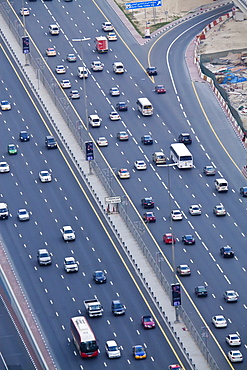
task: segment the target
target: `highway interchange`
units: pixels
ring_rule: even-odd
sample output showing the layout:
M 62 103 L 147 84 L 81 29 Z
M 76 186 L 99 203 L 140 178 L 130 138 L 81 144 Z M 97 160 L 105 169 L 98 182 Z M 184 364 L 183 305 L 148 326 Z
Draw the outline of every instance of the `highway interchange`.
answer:
M 226 153 L 206 120 L 193 91 L 183 57 L 187 44 L 222 9 L 213 12 L 204 19 L 205 15 L 181 25 L 169 33 L 154 45 L 151 55 L 151 63 L 157 66 L 159 72 L 156 83 L 165 83 L 168 93 L 163 96 L 154 95 L 154 86 L 140 67 L 138 60 L 146 67 L 146 55 L 149 45 L 135 48 L 135 58 L 120 40 L 110 45 L 112 51 L 100 57 L 106 66 L 102 73 L 94 73 L 86 80 L 89 113 L 97 112 L 102 119 L 102 127 L 91 130 L 92 137 L 106 136 L 110 146 L 101 150 L 112 168 L 127 167 L 131 172 L 131 179 L 123 182 L 126 191 L 141 215 L 140 199 L 144 196 L 154 196 L 157 223 L 148 227 L 171 263 L 171 247 L 162 244 L 162 235 L 169 230 L 169 198 L 167 193 L 168 169 L 154 167 L 150 160 L 153 151 L 162 149 L 169 158 L 169 145 L 176 140 L 179 133 L 189 131 L 194 141 L 190 148 L 194 156 L 195 169 L 183 172 L 171 167 L 169 173 L 173 199 L 172 208 L 181 208 L 185 216 L 183 221 L 173 224 L 173 231 L 178 240 L 176 244 L 176 264 L 188 263 L 193 271 L 191 277 L 181 279 L 186 291 L 191 295 L 199 310 L 225 352 L 229 349 L 223 340 L 229 332 L 239 332 L 242 339 L 241 351 L 245 357 L 246 337 L 243 320 L 246 314 L 246 297 L 244 284 L 238 284 L 246 281 L 245 223 L 246 210 L 245 199 L 240 199 L 239 188 L 246 183 L 232 159 L 231 154 L 237 164 L 244 162 L 245 153 L 239 142 L 237 152 L 234 133 L 226 127 L 228 123 L 223 113 L 208 90 L 197 85 L 198 91 L 209 118 L 226 146 L 230 155 Z M 163 352 L 167 363 L 177 362 L 169 350 L 165 351 L 161 332 L 157 330 L 148 333 L 136 332 L 136 326 L 145 306 L 142 298 L 130 302 L 130 295 L 136 296 L 135 289 L 102 227 L 92 228 L 98 221 L 86 199 L 82 199 L 81 189 L 58 151 L 45 151 L 44 138 L 47 131 L 15 77 L 7 84 L 7 76 L 13 75 L 9 65 L 5 62 L 2 73 L 2 89 L 14 105 L 12 111 L 2 113 L 1 135 L 4 139 L 2 155 L 6 157 L 5 147 L 11 140 L 16 142 L 20 129 L 28 128 L 32 136 L 30 143 L 19 143 L 19 155 L 7 159 L 11 166 L 11 174 L 1 176 L 1 193 L 9 205 L 13 218 L 5 222 L 6 228 L 3 234 L 5 245 L 12 245 L 18 271 L 48 340 L 60 331 L 61 335 L 57 343 L 49 343 L 59 362 L 71 365 L 74 361 L 73 348 L 61 350 L 65 345 L 63 327 L 68 338 L 68 318 L 79 310 L 83 313 L 82 300 L 96 294 L 105 306 L 105 314 L 97 327 L 92 320 L 92 326 L 99 337 L 105 332 L 117 332 L 117 340 L 124 348 L 122 361 L 133 361 L 127 348 L 135 344 L 135 340 L 148 341 L 148 359 L 132 366 L 144 368 L 149 367 L 153 357 L 157 370 L 164 363 Z M 93 53 L 94 46 L 93 39 L 96 34 L 101 34 L 100 26 L 104 18 L 92 6 L 76 12 L 77 3 L 54 2 L 45 3 L 30 3 L 31 14 L 27 21 L 27 28 L 42 54 L 48 46 L 55 46 L 59 52 L 57 56 L 48 60 L 51 71 L 55 70 L 56 65 L 65 63 L 66 54 L 72 51 L 68 41 L 75 37 L 91 37 L 91 41 L 83 47 L 86 65 L 99 56 Z M 108 115 L 119 99 L 110 97 L 107 90 L 117 84 L 122 92 L 121 100 L 128 102 L 130 111 L 121 113 L 122 122 L 109 122 Z M 128 307 L 128 317 L 135 320 L 125 320 L 121 328 L 108 311 L 113 294 L 121 291 L 120 297 Z M 228 194 L 219 194 L 214 191 L 213 178 L 206 178 L 202 173 L 203 166 L 212 162 L 217 166 L 217 177 L 224 176 L 229 182 Z M 79 275 L 66 276 L 62 269 L 63 257 L 72 250 L 81 263 Z M 37 268 L 36 259 L 37 246 L 46 244 L 54 255 L 53 267 Z M 137 113 L 135 102 L 139 96 L 147 96 L 154 105 L 155 113 L 152 117 L 142 117 Z M 59 230 L 65 224 L 72 224 L 77 234 L 77 242 L 68 245 L 63 243 Z M 92 285 L 91 273 L 98 267 L 108 270 L 107 288 Z M 26 203 L 32 212 L 30 223 L 21 224 L 16 221 L 15 212 Z M 228 321 L 228 329 L 214 329 L 210 323 L 212 315 L 223 313 Z M 65 78 L 70 78 L 73 88 L 82 89 L 84 84 L 76 78 L 76 63 L 69 66 Z M 232 304 L 225 303 L 222 296 L 225 289 L 236 289 L 240 295 L 239 302 Z M 41 169 L 52 169 L 53 180 L 52 184 L 41 184 L 36 180 Z M 232 246 L 236 255 L 233 260 L 223 260 L 219 254 L 220 247 L 228 244 Z M 209 296 L 204 299 L 196 299 L 193 294 L 194 287 L 204 283 L 208 286 Z M 221 368 L 228 366 L 216 349 L 215 341 L 210 337 L 208 345 Z M 127 72 L 121 76 L 114 76 L 111 65 L 116 59 L 124 63 Z M 65 32 L 53 37 L 47 35 L 48 26 L 56 20 Z M 196 238 L 195 246 L 184 247 L 181 242 L 181 235 L 192 232 Z M 216 218 L 211 210 L 222 201 L 228 213 L 225 218 Z M 135 159 L 144 159 L 148 164 L 148 170 L 140 173 L 132 170 Z M 204 213 L 198 217 L 189 217 L 188 206 L 199 202 Z M 140 144 L 141 135 L 151 132 L 155 141 L 154 146 L 144 147 Z M 129 142 L 117 142 L 116 133 L 123 128 L 128 130 L 130 137 Z M 131 49 L 134 43 L 132 38 L 120 24 L 118 30 Z M 80 114 L 85 120 L 82 99 L 73 103 Z M 124 279 L 132 294 L 117 280 L 119 274 Z M 172 279 L 167 265 L 162 263 L 168 279 Z M 150 249 L 154 256 L 157 251 L 155 243 L 150 243 Z M 196 315 L 193 319 L 199 330 L 201 324 Z M 104 366 L 103 361 L 100 355 L 96 366 Z M 48 328 L 43 324 L 48 318 L 52 320 Z M 150 240 L 147 231 L 143 240 Z M 107 338 L 102 336 L 100 347 Z M 107 367 L 114 366 L 108 360 Z M 78 198 L 83 206 L 78 207 Z M 75 284 L 82 280 L 79 288 Z M 114 24 L 114 14 L 111 19 Z

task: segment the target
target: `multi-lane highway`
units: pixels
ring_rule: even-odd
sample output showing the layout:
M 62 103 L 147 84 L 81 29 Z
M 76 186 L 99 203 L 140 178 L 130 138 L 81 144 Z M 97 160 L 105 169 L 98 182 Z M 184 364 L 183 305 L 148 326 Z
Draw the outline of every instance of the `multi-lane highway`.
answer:
M 92 137 L 105 136 L 109 142 L 109 147 L 101 149 L 103 154 L 112 168 L 127 167 L 131 173 L 131 178 L 123 183 L 125 190 L 139 212 L 143 213 L 139 200 L 144 196 L 153 196 L 155 201 L 157 223 L 148 227 L 156 242 L 149 244 L 153 256 L 159 249 L 171 263 L 171 248 L 162 244 L 162 234 L 170 230 L 168 183 L 168 169 L 156 167 L 151 162 L 152 152 L 162 149 L 169 158 L 169 145 L 176 140 L 180 132 L 189 132 L 192 136 L 193 142 L 190 148 L 194 156 L 195 169 L 187 171 L 180 171 L 175 168 L 170 168 L 169 173 L 172 196 L 172 209 L 179 208 L 184 212 L 184 218 L 181 222 L 173 223 L 173 231 L 177 239 L 175 256 L 176 264 L 187 263 L 191 266 L 192 276 L 180 279 L 225 353 L 230 349 L 225 343 L 224 337 L 231 332 L 239 332 L 242 338 L 242 351 L 245 356 L 246 337 L 243 320 L 246 314 L 246 298 L 244 286 L 246 270 L 244 263 L 246 259 L 245 244 L 245 222 L 246 210 L 245 199 L 240 198 L 239 187 L 246 184 L 239 170 L 244 163 L 246 155 L 213 95 L 205 84 L 199 83 L 195 84 L 202 105 L 200 105 L 190 81 L 184 59 L 184 53 L 189 41 L 208 23 L 219 14 L 223 13 L 226 8 L 222 8 L 195 18 L 179 26 L 162 37 L 155 43 L 150 56 L 152 64 L 156 65 L 158 69 L 157 83 L 166 83 L 167 94 L 159 96 L 154 93 L 154 85 L 145 74 L 142 66 L 147 67 L 147 52 L 149 44 L 140 49 L 129 34 L 117 20 L 113 13 L 107 7 L 107 12 L 123 39 L 110 43 L 110 51 L 105 55 L 99 56 L 105 66 L 103 72 L 91 73 L 87 80 L 88 110 L 89 114 L 96 113 L 102 118 L 101 128 L 90 129 Z M 63 78 L 69 78 L 73 87 L 83 92 L 83 82 L 76 77 L 76 68 L 79 62 L 72 65 L 66 62 L 66 53 L 73 51 L 71 39 L 75 37 L 88 37 L 92 39 L 83 45 L 84 59 L 87 66 L 99 57 L 94 51 L 94 37 L 102 33 L 101 24 L 105 17 L 90 3 L 83 9 L 77 2 L 67 3 L 53 2 L 45 3 L 31 3 L 31 14 L 26 22 L 27 29 L 43 56 L 47 47 L 56 46 L 57 56 L 46 61 L 53 72 L 57 64 L 65 64 L 68 69 Z M 58 179 L 50 195 L 51 199 L 45 193 L 43 199 L 49 199 L 49 215 L 66 223 L 67 212 L 74 217 L 81 212 L 83 221 L 88 223 L 87 227 L 83 226 L 89 236 L 92 232 L 93 221 L 88 221 L 85 212 L 77 209 L 76 195 L 71 191 L 71 209 L 59 201 L 60 196 L 67 197 L 64 186 L 59 189 L 61 178 L 68 184 L 72 183 L 70 171 L 59 166 L 58 153 L 44 153 L 44 147 L 33 163 L 27 164 L 31 169 L 30 177 L 35 181 L 38 169 L 43 163 L 43 155 L 49 156 L 49 161 L 55 160 L 54 165 L 50 164 L 54 177 Z M 225 194 L 219 194 L 214 190 L 213 177 L 206 177 L 202 173 L 203 166 L 212 163 L 217 167 L 217 177 L 225 177 L 229 183 L 229 191 Z M 149 97 L 154 106 L 154 115 L 150 117 L 143 117 L 138 114 L 136 107 L 136 99 L 141 96 Z M 109 122 L 108 114 L 119 100 L 127 101 L 129 108 L 128 112 L 121 112 L 122 120 L 118 122 Z M 211 317 L 216 314 L 224 314 L 228 321 L 228 329 L 214 329 L 211 323 Z M 236 289 L 240 295 L 239 302 L 233 304 L 225 303 L 223 299 L 223 292 L 228 289 Z M 215 341 L 210 337 L 208 344 L 220 367 L 228 366 L 224 357 L 219 354 Z M 234 260 L 224 260 L 219 254 L 220 247 L 229 244 L 234 248 L 235 256 Z M 199 284 L 207 284 L 209 295 L 206 299 L 195 299 L 193 290 Z M 184 247 L 181 241 L 181 235 L 192 232 L 197 240 L 195 246 Z M 111 69 L 113 61 L 120 61 L 124 63 L 126 71 L 124 75 L 116 76 Z M 63 30 L 58 37 L 47 35 L 49 25 L 57 21 Z M 217 218 L 213 213 L 213 207 L 222 202 L 227 211 L 227 217 Z M 151 133 L 155 141 L 153 146 L 145 147 L 141 145 L 140 138 L 144 133 Z M 199 203 L 202 208 L 202 216 L 193 217 L 188 214 L 188 206 Z M 136 159 L 144 159 L 148 165 L 148 169 L 140 173 L 134 170 L 133 164 Z M 115 137 L 120 129 L 126 129 L 130 136 L 129 142 L 118 142 Z M 58 237 L 60 224 L 55 228 L 49 224 L 49 244 Z M 85 121 L 85 111 L 81 99 L 73 103 L 78 113 Z M 120 88 L 121 99 L 109 96 L 109 88 L 116 85 Z M 197 316 L 193 316 L 193 320 L 200 331 L 202 325 Z M 172 276 L 164 262 L 163 267 L 169 282 Z M 103 168 L 107 166 L 97 153 L 96 158 Z M 44 223 L 42 213 L 37 212 L 37 219 Z M 27 183 L 26 176 L 20 175 L 20 182 Z M 38 137 L 42 137 L 42 127 L 38 127 Z M 143 239 L 149 241 L 149 237 L 147 232 Z M 18 165 L 18 171 L 22 170 L 24 165 Z M 81 48 L 74 44 L 79 54 Z M 183 304 L 190 309 L 186 299 Z M 63 95 L 58 87 L 57 94 Z M 136 214 L 132 220 L 139 220 Z M 43 190 L 43 185 L 35 184 Z M 30 194 L 35 191 L 30 186 Z M 207 117 L 201 108 L 204 107 Z M 10 185 L 15 189 L 17 185 Z

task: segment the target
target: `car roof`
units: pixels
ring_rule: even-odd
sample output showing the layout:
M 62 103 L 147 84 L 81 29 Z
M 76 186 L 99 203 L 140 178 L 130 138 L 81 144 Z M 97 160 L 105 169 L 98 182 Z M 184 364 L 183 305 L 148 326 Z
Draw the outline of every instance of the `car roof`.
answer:
M 42 254 L 40 253 L 44 254 L 42 253 L 48 253 L 48 250 L 44 248 L 43 249 L 39 249 L 38 252 L 38 253 Z
M 109 340 L 105 342 L 107 343 L 106 344 L 109 346 L 117 346 L 117 344 L 115 340 Z

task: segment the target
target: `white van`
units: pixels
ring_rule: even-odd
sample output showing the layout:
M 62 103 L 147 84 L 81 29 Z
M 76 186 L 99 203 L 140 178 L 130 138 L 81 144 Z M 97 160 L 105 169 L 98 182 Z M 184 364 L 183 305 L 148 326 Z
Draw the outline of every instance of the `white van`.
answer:
M 60 31 L 60 27 L 58 25 L 54 24 L 53 24 L 49 26 L 49 33 L 52 35 L 58 35 Z
M 100 127 L 101 125 L 101 123 L 102 119 L 96 114 L 92 114 L 94 115 L 90 115 L 88 118 L 89 124 L 93 127 Z
M 80 78 L 88 78 L 88 69 L 85 67 L 81 66 L 77 68 L 77 76 Z
M 164 153 L 162 152 L 155 152 L 154 154 L 153 152 L 152 159 L 155 164 L 165 164 L 166 162 L 166 157 Z
M 214 183 L 215 185 L 216 190 L 219 192 L 227 192 L 228 190 L 228 182 L 223 178 L 219 178 L 221 179 L 215 179 Z
M 124 72 L 124 66 L 122 62 L 114 62 L 113 65 L 113 70 L 115 74 L 123 74 Z

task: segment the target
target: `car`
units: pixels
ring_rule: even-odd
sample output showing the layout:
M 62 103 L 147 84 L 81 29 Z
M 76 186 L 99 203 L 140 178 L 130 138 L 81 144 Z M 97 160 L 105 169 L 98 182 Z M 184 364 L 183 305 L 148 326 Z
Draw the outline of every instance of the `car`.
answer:
M 154 320 L 151 315 L 146 315 L 141 317 L 141 322 L 142 326 L 146 329 L 151 329 L 155 328 L 156 325 Z
M 120 179 L 128 179 L 130 178 L 130 174 L 128 170 L 124 168 L 125 169 L 119 169 L 118 171 L 118 175 Z
M 223 315 L 216 315 L 212 317 L 212 321 L 213 325 L 217 328 L 223 328 L 227 327 L 227 321 Z
M 177 266 L 177 273 L 181 276 L 187 276 L 191 275 L 191 271 L 189 266 L 185 264 L 180 264 L 182 265 Z
M 144 160 L 138 160 L 134 162 L 134 166 L 136 170 L 146 170 L 147 168 L 147 166 Z
M 67 53 L 66 60 L 69 62 L 76 62 L 77 58 L 75 54 L 73 53 L 69 53 L 68 55 Z
M 202 213 L 200 206 L 198 205 L 191 205 L 189 208 L 189 213 L 193 216 L 197 215 L 201 215 L 201 211 Z
M 125 305 L 122 304 L 120 300 L 113 300 L 111 306 L 112 313 L 115 315 L 124 315 L 126 310 L 126 309 Z
M 0 103 L 0 107 L 2 111 L 11 110 L 11 104 L 10 102 L 6 100 L 2 100 Z
M 175 221 L 182 220 L 183 219 L 183 215 L 180 210 L 172 210 L 171 213 L 171 217 L 173 221 Z
M 132 347 L 132 349 L 133 355 L 135 359 L 145 359 L 146 357 L 146 352 L 143 346 L 141 345 L 136 345 Z
M 97 140 L 97 145 L 101 147 L 103 147 L 108 146 L 108 142 L 106 138 L 104 137 L 99 137 Z
M 72 256 L 68 256 L 70 257 L 65 257 L 64 259 L 64 263 L 63 263 L 65 271 L 68 273 L 71 272 L 78 272 L 79 270 L 79 262 L 75 260 L 76 259 Z
M 224 298 L 226 302 L 237 302 L 238 300 L 239 295 L 236 291 L 232 290 L 228 290 L 224 292 L 223 297 Z
M 163 235 L 163 240 L 165 243 L 166 244 L 173 244 L 171 243 L 175 244 L 176 243 L 176 239 L 175 239 L 174 235 L 171 234 L 171 233 L 167 233 Z
M 70 81 L 68 80 L 62 80 L 60 83 L 61 87 L 64 89 L 71 88 L 71 86 L 72 86 Z
M 190 144 L 192 143 L 192 139 L 189 133 L 181 133 L 178 138 L 178 142 L 181 143 L 186 144 L 184 145 Z
M 60 229 L 64 241 L 74 241 L 76 238 L 75 232 L 73 230 L 71 226 L 63 226 L 62 229 Z
M 149 134 L 145 134 L 147 135 L 143 135 L 141 138 L 141 142 L 145 145 L 151 145 L 153 144 L 153 140 L 151 135 Z
M 17 216 L 19 221 L 28 221 L 30 218 L 29 212 L 25 209 L 19 209 L 17 212 Z
M 103 120 L 96 114 L 91 114 L 90 116 L 89 114 L 88 120 L 89 124 L 93 127 L 99 127 L 101 126 L 101 122 Z
M 123 63 L 119 61 L 117 61 L 112 64 L 113 70 L 114 73 L 117 74 L 122 74 L 126 71 L 125 70 Z
M 152 212 L 148 211 L 150 212 L 145 212 L 143 215 L 143 219 L 146 223 L 155 222 L 156 222 L 156 217 L 154 213 L 155 212 Z
M 65 66 L 61 65 L 57 65 L 59 66 L 56 66 L 55 71 L 57 74 L 65 74 L 66 73 L 66 69 Z
M 241 344 L 241 340 L 239 335 L 235 333 L 236 334 L 231 334 L 227 335 L 225 339 L 227 344 L 230 346 L 240 346 Z
M 119 96 L 120 94 L 119 88 L 117 87 L 113 87 L 109 89 L 109 94 L 112 96 Z
M 0 173 L 6 173 L 10 172 L 10 167 L 8 163 L 6 162 L 0 162 Z
M 56 56 L 56 51 L 54 47 L 50 47 L 46 49 L 46 54 L 48 57 L 55 56 Z
M 94 71 L 103 71 L 104 65 L 103 63 L 98 60 L 99 61 L 93 61 L 91 64 L 91 69 Z
M 228 352 L 227 355 L 229 359 L 232 363 L 241 362 L 243 362 L 243 357 L 242 353 L 238 350 L 232 350 Z
M 157 68 L 152 66 L 151 66 L 147 68 L 146 67 L 146 71 L 149 76 L 154 76 L 158 74 L 157 72 Z
M 25 16 L 31 15 L 30 14 L 30 9 L 25 7 L 22 7 L 20 10 L 20 15 Z
M 96 281 L 94 282 L 99 284 L 106 283 L 107 279 L 106 274 L 104 271 L 98 270 L 94 272 L 93 275 L 93 280 Z
M 20 141 L 25 142 L 30 140 L 30 136 L 27 131 L 20 131 L 19 136 Z
M 122 119 L 121 118 L 119 114 L 115 111 L 111 112 L 110 111 L 109 116 L 110 120 L 115 121 Z
M 217 216 L 224 216 L 226 215 L 226 211 L 223 205 L 221 204 L 219 205 L 214 206 L 213 211 L 213 213 Z
M 179 364 L 173 364 L 168 366 L 168 370 L 183 370 Z
M 247 197 L 247 187 L 241 187 L 240 190 L 240 195 L 242 195 L 242 197 Z
M 235 253 L 234 252 L 230 246 L 223 246 L 225 247 L 221 247 L 220 250 L 220 254 L 225 258 L 233 258 Z
M 195 287 L 195 294 L 199 297 L 207 297 L 208 293 L 206 287 L 204 286 L 199 286 Z
M 43 170 L 39 172 L 39 178 L 42 183 L 47 182 L 51 182 L 52 180 L 52 176 L 50 172 L 46 170 Z
M 164 85 L 158 85 L 156 86 L 155 87 L 155 92 L 158 94 L 166 93 L 166 89 Z
M 80 79 L 84 78 L 87 79 L 89 74 L 89 72 L 87 68 L 88 67 L 83 66 L 79 66 L 77 69 L 77 75 Z
M 152 197 L 146 197 L 142 199 L 141 200 L 141 205 L 142 205 L 144 209 L 149 208 L 154 208 L 154 202 Z
M 49 33 L 52 35 L 59 35 L 60 31 L 60 27 L 56 24 L 50 24 L 48 30 L 49 28 Z
M 119 131 L 117 134 L 117 139 L 120 141 L 126 141 L 130 138 L 129 137 L 126 131 Z
M 17 146 L 14 144 L 8 144 L 7 151 L 9 155 L 16 155 L 18 152 Z
M 126 103 L 124 102 L 118 102 L 116 105 L 116 110 L 121 111 L 127 111 L 128 109 L 128 107 Z
M 105 344 L 105 350 L 108 357 L 109 358 L 119 358 L 121 357 L 121 353 L 120 349 L 115 340 L 107 340 Z
M 44 249 L 39 249 L 37 252 L 37 260 L 40 266 L 45 265 L 51 265 L 52 263 L 52 259 L 51 255 L 48 251 L 47 249 L 43 248 Z
M 0 203 L 0 219 L 8 219 L 9 213 L 9 211 L 7 203 L 1 202 Z
M 214 180 L 215 189 L 219 192 L 227 192 L 228 190 L 228 184 L 227 180 L 226 180 L 223 178 L 219 178 Z
M 78 90 L 71 90 L 69 94 L 69 98 L 72 99 L 79 99 L 80 98 L 80 94 Z
M 114 29 L 113 25 L 109 22 L 107 21 L 105 22 L 103 22 L 102 25 L 102 30 L 106 32 L 113 31 Z
M 107 35 L 108 42 L 109 41 L 116 41 L 117 40 L 117 36 L 115 32 L 109 32 Z
M 195 244 L 195 240 L 193 236 L 191 235 L 183 235 L 182 237 L 182 241 L 184 244 L 185 245 L 191 245 Z
M 53 149 L 57 148 L 57 142 L 55 138 L 51 135 L 47 135 L 45 138 L 45 145 L 47 148 L 48 149 Z
M 203 169 L 203 173 L 207 176 L 215 175 L 216 173 L 216 172 L 215 168 L 211 165 L 206 165 L 208 166 L 204 166 Z

